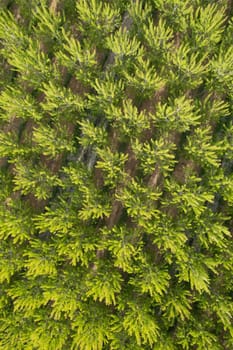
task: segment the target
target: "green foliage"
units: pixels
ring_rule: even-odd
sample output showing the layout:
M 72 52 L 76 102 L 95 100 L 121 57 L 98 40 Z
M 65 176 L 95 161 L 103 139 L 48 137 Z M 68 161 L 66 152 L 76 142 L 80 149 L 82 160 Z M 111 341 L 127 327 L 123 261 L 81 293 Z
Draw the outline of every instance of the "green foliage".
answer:
M 193 252 L 192 251 L 190 255 L 189 253 L 189 260 L 187 260 L 185 265 L 180 266 L 180 270 L 178 273 L 178 278 L 180 282 L 182 281 L 189 282 L 190 284 L 191 289 L 195 289 L 199 292 L 201 293 L 202 291 L 209 292 L 209 285 L 210 281 L 208 273 L 206 267 L 203 262 L 200 262 L 199 257 L 200 259 L 200 255 L 194 256 Z
M 104 79 L 97 79 L 91 83 L 93 89 L 95 90 L 96 94 L 94 95 L 89 95 L 89 101 L 90 105 L 94 111 L 102 111 L 104 112 L 108 107 L 112 105 L 114 106 L 118 104 L 123 98 L 122 95 L 124 91 L 124 84 L 122 80 L 116 81 L 114 81 L 114 77 L 107 74 Z
M 42 51 L 41 51 L 39 42 L 35 41 L 29 40 L 29 44 L 26 50 L 22 48 L 13 47 L 8 59 L 9 64 L 13 67 L 14 70 L 20 74 L 20 78 L 24 81 L 28 82 L 29 85 L 35 88 L 39 88 L 43 82 L 48 82 L 51 78 L 55 77 L 58 79 L 59 75 L 57 70 L 53 71 L 51 62 L 46 54 Z
M 119 272 L 111 270 L 109 271 L 105 268 L 103 271 L 97 272 L 97 274 L 94 273 L 87 277 L 87 284 L 86 282 L 87 291 L 86 293 L 87 297 L 93 297 L 94 301 L 99 300 L 100 302 L 104 301 L 106 305 L 116 304 L 116 294 L 120 293 L 121 287 L 122 278 Z
M 151 15 L 152 8 L 150 3 L 148 3 L 144 1 L 140 1 L 138 0 L 134 1 L 132 0 L 130 5 L 128 9 L 128 12 L 133 21 L 133 25 L 135 26 L 137 33 L 142 33 L 142 28 L 145 23 Z
M 164 314 L 167 318 L 170 323 L 173 324 L 173 323 L 177 317 L 183 321 L 190 318 L 191 316 L 190 309 L 191 311 L 191 293 L 180 286 L 173 291 L 166 295 L 164 304 L 161 308 Z
M 27 155 L 31 153 L 31 148 L 28 144 L 27 146 L 20 144 L 18 135 L 14 132 L 0 132 L 0 149 L 2 157 L 9 157 L 9 159 L 14 158 L 21 155 Z
M 46 84 L 43 84 L 42 91 L 45 94 L 46 98 L 45 102 L 42 102 L 41 105 L 44 111 L 49 113 L 55 118 L 61 115 L 66 121 L 69 115 L 76 113 L 82 110 L 83 106 L 82 99 L 78 96 L 72 93 L 70 90 L 63 87 L 56 86 L 55 82 L 50 81 Z
M 52 233 L 56 233 L 60 232 L 61 234 L 65 234 L 69 232 L 73 227 L 77 219 L 76 214 L 70 203 L 63 199 L 59 197 L 59 201 L 56 202 L 56 206 L 53 206 L 53 208 L 47 207 L 45 212 L 41 214 L 34 217 L 33 219 L 35 223 L 35 227 L 42 233 L 48 231 Z
M 151 59 L 157 63 L 158 67 L 159 63 L 166 61 L 167 55 L 167 54 L 172 48 L 173 44 L 173 40 L 174 34 L 171 28 L 167 26 L 166 22 L 160 17 L 158 24 L 155 26 L 152 20 L 149 20 L 148 26 L 144 24 L 143 28 L 143 32 L 145 40 L 150 50 L 151 55 Z
M 120 14 L 118 8 L 114 7 L 107 3 L 101 1 L 95 0 L 86 1 L 88 0 L 80 0 L 82 1 L 77 1 L 76 5 L 78 13 L 79 18 L 81 22 L 81 31 L 85 33 L 91 39 L 93 43 L 98 44 L 104 39 L 111 33 L 113 32 L 120 22 Z
M 111 204 L 110 206 L 108 195 L 102 191 L 99 190 L 93 186 L 93 183 L 89 182 L 89 183 L 83 184 L 82 188 L 80 188 L 82 201 L 82 205 L 81 208 L 78 213 L 78 218 L 82 220 L 87 221 L 91 219 L 95 219 L 107 217 L 110 215 L 111 209 Z
M 106 116 L 109 121 L 124 135 L 135 137 L 140 135 L 144 130 L 149 129 L 150 125 L 150 120 L 148 115 L 143 111 L 139 112 L 136 106 L 134 106 L 131 100 L 124 100 L 122 104 L 122 108 L 117 107 L 110 105 L 106 111 Z
M 164 136 L 156 140 L 152 140 L 143 144 L 139 144 L 138 140 L 136 140 L 134 146 L 133 144 L 133 149 L 138 158 L 141 162 L 141 166 L 145 174 L 152 174 L 155 168 L 157 168 L 165 175 L 172 170 L 173 170 L 175 162 L 174 157 L 175 159 L 174 152 L 176 145 L 166 140 L 166 135 L 162 135 Z
M 68 259 L 71 265 L 76 266 L 82 265 L 88 267 L 89 263 L 95 258 L 96 250 L 98 246 L 98 241 L 99 237 L 93 237 L 89 231 L 84 227 L 79 227 L 74 229 L 74 230 L 69 232 L 69 237 L 64 237 L 64 233 L 58 233 L 59 241 L 57 245 L 57 252 L 59 256 L 63 258 Z
M 147 222 L 146 226 L 147 232 L 152 235 L 153 243 L 157 245 L 160 250 L 164 255 L 164 259 L 170 264 L 174 257 L 178 261 L 182 260 L 185 261 L 186 257 L 186 253 L 184 248 L 188 238 L 185 233 L 185 228 L 187 229 L 190 227 L 186 221 L 180 219 L 179 223 L 173 223 L 170 217 L 164 214 L 157 217 L 155 221 L 149 224 Z
M 192 10 L 191 5 L 189 0 L 172 0 L 168 1 L 164 0 L 153 0 L 153 2 L 158 10 L 162 12 L 170 24 L 174 26 L 175 29 L 183 31 L 186 30 L 188 24 L 187 21 L 188 16 Z
M 210 85 L 213 87 L 214 84 L 214 90 L 216 90 L 221 93 L 227 93 L 232 99 L 232 84 L 233 76 L 231 66 L 232 68 L 233 56 L 233 49 L 231 46 L 226 50 L 221 50 L 219 53 L 211 63 L 211 70 Z M 211 88 L 209 89 L 213 91 L 213 88 L 209 87 Z
M 73 324 L 74 331 L 75 333 L 71 349 L 90 350 L 101 350 L 106 343 L 111 334 L 110 324 L 111 320 L 109 312 L 105 312 L 107 311 L 105 307 L 98 303 L 94 304 L 90 303 L 82 308 L 80 313 L 76 317 L 75 321 Z
M 175 204 L 177 208 L 183 211 L 186 215 L 189 211 L 191 208 L 197 217 L 206 209 L 206 202 L 212 203 L 214 199 L 214 195 L 210 192 L 205 190 L 202 186 L 198 185 L 201 179 L 190 176 L 189 183 L 182 185 L 169 180 L 165 181 L 165 187 L 169 193 L 169 198 L 164 200 L 165 205 Z
M 135 36 L 131 38 L 126 29 L 121 29 L 121 28 L 118 30 L 113 34 L 107 38 L 106 43 L 107 48 L 113 52 L 115 57 L 115 64 L 120 66 L 120 67 L 125 64 L 126 65 L 133 62 L 134 59 L 139 57 L 143 54 L 143 50 L 140 43 Z
M 3 90 L 0 97 L 1 103 L 1 108 L 3 111 L 1 114 L 1 119 L 11 122 L 15 118 L 21 118 L 27 120 L 31 118 L 36 121 L 40 120 L 42 117 L 40 110 L 36 104 L 35 99 L 31 95 L 26 93 L 25 91 L 18 88 L 14 86 L 9 86 L 7 89 Z M 12 104 L 12 99 L 14 99 L 14 104 Z
M 149 61 L 146 61 L 139 57 L 136 62 L 137 63 L 133 65 L 134 73 L 133 75 L 131 74 L 126 73 L 125 76 L 126 81 L 129 86 L 134 88 L 136 90 L 137 94 L 144 98 L 149 97 L 157 90 L 161 89 L 164 85 L 164 81 L 159 77 L 155 69 L 151 66 Z
M 96 167 L 102 169 L 104 173 L 105 177 L 105 184 L 107 185 L 116 186 L 119 182 L 123 180 L 124 181 L 125 174 L 124 173 L 123 167 L 127 159 L 127 155 L 124 154 L 112 153 L 110 149 L 108 148 L 106 149 L 99 149 L 97 150 L 98 156 L 102 159 L 97 162 Z
M 31 241 L 30 244 L 30 249 L 29 249 L 25 251 L 24 256 L 27 257 L 25 264 L 25 266 L 27 270 L 27 275 L 30 276 L 39 276 L 44 275 L 53 276 L 57 274 L 56 263 L 58 259 L 56 255 L 54 254 L 55 252 L 54 247 L 47 244 L 47 243 L 36 240 L 37 241 Z
M 14 244 L 19 244 L 30 239 L 34 235 L 35 231 L 31 217 L 32 213 L 31 209 L 24 203 L 18 200 L 12 200 L 9 196 L 1 206 L 0 213 L 0 220 L 1 224 L 0 229 L 0 236 L 2 240 L 7 240 L 11 238 Z
M 46 126 L 42 124 L 37 128 L 33 130 L 33 141 L 37 144 L 39 152 L 44 155 L 53 158 L 64 152 L 73 152 L 75 148 L 74 147 L 73 140 L 70 140 L 68 130 L 65 128 L 61 129 L 58 124 L 58 131 L 54 128 Z
M 96 126 L 90 121 L 86 119 L 81 121 L 80 120 L 79 124 L 81 128 L 81 136 L 79 139 L 80 144 L 84 147 L 93 146 L 98 147 L 102 147 L 107 145 L 107 134 L 105 128 L 102 126 Z
M 199 106 L 201 114 L 205 119 L 208 118 L 212 121 L 219 121 L 220 118 L 225 117 L 230 115 L 229 104 L 228 102 L 223 100 L 220 98 L 213 98 L 213 94 L 209 94 L 201 103 L 199 101 Z
M 223 25 L 225 21 L 225 12 L 223 7 L 219 9 L 218 5 L 210 4 L 205 7 L 206 8 L 198 7 L 197 9 L 191 16 L 190 22 L 190 26 L 192 31 L 191 39 L 194 43 L 194 50 L 196 45 L 197 50 L 201 50 L 210 51 L 210 52 L 215 49 L 215 45 L 221 40 L 222 33 L 224 29 Z
M 171 52 L 168 58 L 169 60 L 169 64 L 171 71 L 169 75 L 171 80 L 175 84 L 177 79 L 182 89 L 193 89 L 199 87 L 203 81 L 204 75 L 208 72 L 209 68 L 205 63 L 206 59 L 206 54 L 201 58 L 199 58 L 199 53 L 192 52 L 189 45 L 185 43 L 181 43 L 181 44 L 175 51 Z
M 10 350 L 12 347 L 16 347 L 20 350 L 27 349 L 29 350 L 31 348 L 32 344 L 30 340 L 30 335 L 33 329 L 32 323 L 30 318 L 23 318 L 21 314 L 15 313 L 13 314 L 8 312 L 5 316 L 1 318 L 0 325 L 0 329 L 2 336 L 0 342 L 0 346 L 4 349 Z
M 199 234 L 199 239 L 201 243 L 204 247 L 208 249 L 213 245 L 214 245 L 220 248 L 224 248 L 225 247 L 227 243 L 226 238 L 230 237 L 230 233 L 227 227 L 222 224 L 220 220 L 216 222 L 214 218 L 213 214 L 208 213 L 209 222 L 207 223 L 205 217 L 200 219 L 197 226 L 197 231 Z
M 123 321 L 123 327 L 130 336 L 134 335 L 137 343 L 140 347 L 144 344 L 149 344 L 151 348 L 156 341 L 159 333 L 159 327 L 156 322 L 155 317 L 147 311 L 147 310 L 142 304 L 140 308 L 138 305 L 133 302 L 129 302 L 128 307 L 125 313 Z
M 220 161 L 218 154 L 223 152 L 224 148 L 222 142 L 216 143 L 212 143 L 212 138 L 210 132 L 210 127 L 205 128 L 197 128 L 192 136 L 187 138 L 187 142 L 186 149 L 188 154 L 194 159 L 199 162 L 204 166 L 208 166 L 219 167 Z
M 141 293 L 148 293 L 151 297 L 154 300 L 158 303 L 162 302 L 161 301 L 161 298 L 167 290 L 169 286 L 169 282 L 170 276 L 168 272 L 167 272 L 165 268 L 156 267 L 156 268 L 151 267 L 149 264 L 145 265 L 140 270 L 140 271 L 135 278 L 131 278 L 130 282 L 129 283 L 139 289 Z
M 41 199 L 46 199 L 52 195 L 52 191 L 54 186 L 62 185 L 62 181 L 58 177 L 58 176 L 53 174 L 45 168 L 39 166 L 39 165 L 33 167 L 32 162 L 23 163 L 20 158 L 15 165 L 14 190 L 16 191 L 20 190 L 22 194 L 26 195 L 26 194 L 30 193 L 34 194 L 36 198 Z
M 14 305 L 14 310 L 17 314 L 17 312 L 21 312 L 25 317 L 29 317 L 33 315 L 36 309 L 39 309 L 41 306 L 46 304 L 46 302 L 43 296 L 42 291 L 33 281 L 21 281 L 13 284 L 11 288 L 7 291 L 8 295 L 12 298 Z
M 1 257 L 0 262 L 0 281 L 2 284 L 5 280 L 9 283 L 10 282 L 10 278 L 18 271 L 19 271 L 23 268 L 24 264 L 23 262 L 21 250 L 17 250 L 15 246 L 13 246 L 7 242 L 6 241 L 2 241 L 1 245 L 0 256 Z
M 73 283 L 67 283 L 67 276 L 64 276 L 63 275 L 63 280 L 60 275 L 58 278 L 55 278 L 48 283 L 43 284 L 43 299 L 46 304 L 52 300 L 52 308 L 51 312 L 50 317 L 56 321 L 63 320 L 64 317 L 70 319 L 74 319 L 75 314 L 80 307 L 80 302 L 78 301 L 79 297 L 79 288 Z M 64 277 L 65 277 L 65 285 L 64 282 Z
M 153 116 L 154 121 L 158 126 L 163 128 L 166 130 L 177 130 L 181 132 L 187 131 L 193 126 L 199 125 L 199 119 L 200 117 L 194 109 L 194 107 L 192 104 L 192 100 L 188 100 L 183 96 L 173 99 L 175 100 L 170 100 L 168 104 L 164 104 L 160 103 L 158 104 L 155 116 Z
M 87 44 L 84 43 L 82 46 L 79 40 L 69 34 L 65 32 L 64 28 L 62 28 L 63 44 L 55 54 L 60 64 L 68 69 L 70 73 L 74 73 L 78 80 L 80 80 L 84 83 L 88 83 L 92 80 L 95 75 L 95 71 L 97 70 L 97 64 L 95 54 L 95 48 L 89 48 Z
M 55 14 L 52 10 L 47 8 L 43 3 L 41 7 L 36 7 L 34 10 L 33 16 L 35 21 L 36 21 L 36 33 L 46 44 L 50 44 L 51 48 L 49 49 L 53 48 L 54 41 L 55 42 L 62 43 L 62 35 L 61 33 L 62 23 L 64 20 L 60 14 L 59 12 Z
M 8 58 L 11 52 L 18 49 L 20 50 L 21 49 L 25 50 L 26 49 L 28 45 L 30 40 L 28 36 L 23 31 L 17 23 L 12 13 L 4 11 L 1 11 L 0 22 L 0 37 L 2 41 L 3 39 L 4 45 L 3 50 L 2 52 L 3 56 Z
M 39 312 L 35 315 L 35 319 L 37 326 L 35 330 L 31 335 L 31 343 L 39 349 L 43 347 L 44 349 L 49 350 L 49 349 L 53 350 L 57 349 L 62 350 L 67 341 L 68 335 L 69 337 L 70 330 L 67 323 L 63 321 L 59 322 L 50 318 L 43 312 Z
M 133 218 L 138 221 L 142 220 L 143 221 L 152 218 L 157 212 L 154 204 L 156 200 L 160 197 L 161 193 L 157 190 L 144 186 L 135 180 L 133 179 L 128 185 L 123 188 L 117 196 L 117 200 L 121 200 L 127 210 L 128 214 Z
M 0 350 L 233 350 L 233 311 L 232 294 L 233 247 L 232 236 L 233 180 L 232 167 L 233 149 L 232 103 L 233 97 L 233 40 L 232 3 L 226 0 L 80 0 L 10 0 L 2 0 L 0 6 L 0 232 Z
M 114 266 L 119 268 L 128 273 L 132 273 L 133 271 L 138 269 L 137 262 L 141 260 L 141 256 L 142 246 L 141 238 L 139 233 L 128 229 L 127 227 L 120 227 L 116 228 L 114 227 L 112 231 L 104 231 L 104 237 L 109 239 L 104 241 L 103 247 L 108 249 L 111 253 L 114 260 Z

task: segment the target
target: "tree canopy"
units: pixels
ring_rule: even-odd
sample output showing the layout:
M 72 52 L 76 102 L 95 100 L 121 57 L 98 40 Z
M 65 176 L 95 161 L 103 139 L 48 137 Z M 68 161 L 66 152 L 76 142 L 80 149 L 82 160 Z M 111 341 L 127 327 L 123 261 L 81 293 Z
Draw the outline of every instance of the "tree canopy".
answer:
M 233 4 L 230 0 L 0 0 L 0 258 L 0 350 L 222 350 L 233 350 L 233 278 L 233 218 Z

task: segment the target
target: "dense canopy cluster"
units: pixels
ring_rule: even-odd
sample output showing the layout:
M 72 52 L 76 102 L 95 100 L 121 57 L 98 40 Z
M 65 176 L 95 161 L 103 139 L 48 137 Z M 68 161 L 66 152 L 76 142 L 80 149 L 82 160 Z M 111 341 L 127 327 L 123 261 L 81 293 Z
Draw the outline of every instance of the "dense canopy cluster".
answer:
M 233 212 L 233 3 L 226 0 L 0 0 L 0 276 L 0 350 L 233 350 L 233 311 L 233 242 L 232 238 Z

